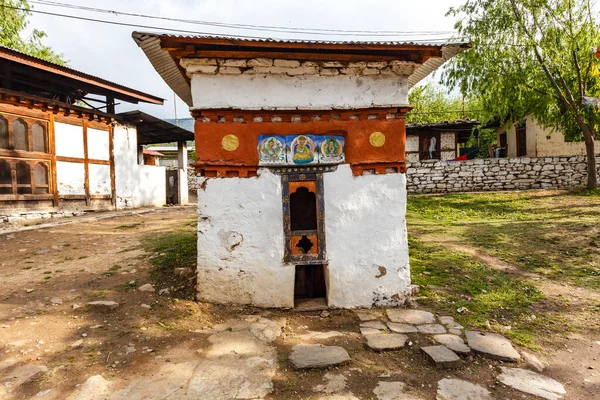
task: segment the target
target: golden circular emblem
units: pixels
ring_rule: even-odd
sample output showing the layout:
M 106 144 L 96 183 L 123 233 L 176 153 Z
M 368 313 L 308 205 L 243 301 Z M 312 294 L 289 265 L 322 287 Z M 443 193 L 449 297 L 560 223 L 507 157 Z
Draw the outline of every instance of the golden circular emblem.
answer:
M 224 136 L 222 140 L 222 147 L 227 151 L 232 151 L 236 150 L 239 146 L 239 141 L 238 137 L 232 134 L 227 134 L 229 135 Z
M 386 138 L 384 134 L 381 132 L 373 132 L 370 136 L 369 140 L 371 145 L 375 147 L 382 147 L 385 143 Z

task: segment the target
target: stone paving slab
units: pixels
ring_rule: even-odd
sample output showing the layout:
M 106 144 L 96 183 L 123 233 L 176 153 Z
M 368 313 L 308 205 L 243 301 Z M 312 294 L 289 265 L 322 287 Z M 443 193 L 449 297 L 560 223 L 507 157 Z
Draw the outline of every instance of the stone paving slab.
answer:
M 366 336 L 367 342 L 367 346 L 373 350 L 377 351 L 381 351 L 399 349 L 404 347 L 408 339 L 406 335 L 391 333 L 387 334 L 383 333 L 379 333 Z
M 397 333 L 407 334 L 408 333 L 418 333 L 418 329 L 415 327 L 411 325 L 392 322 L 388 322 L 387 325 L 390 330 Z
M 382 333 L 379 329 L 371 328 L 366 328 L 360 327 L 362 328 L 359 328 L 362 335 L 364 336 L 376 334 L 380 334 Z
M 420 397 L 417 397 L 405 391 L 406 385 L 402 382 L 396 382 L 380 381 L 377 386 L 373 391 L 378 400 L 424 400 Z
M 431 324 L 436 323 L 435 317 L 432 313 L 425 311 L 420 310 L 404 309 L 387 309 L 386 312 L 388 317 L 392 322 L 409 324 L 416 325 Z
M 438 387 L 436 400 L 494 400 L 489 391 L 481 386 L 470 383 L 470 382 L 458 379 L 443 379 L 438 382 Z
M 459 367 L 462 363 L 462 361 L 458 355 L 453 352 L 453 351 L 442 345 L 432 346 L 422 347 L 421 350 L 426 353 L 433 362 L 438 369 L 443 369 L 454 368 Z
M 555 380 L 532 371 L 524 369 L 501 367 L 502 374 L 497 377 L 498 381 L 508 386 L 520 391 L 538 396 L 548 400 L 556 400 L 561 399 L 566 392 L 562 384 Z
M 370 321 L 362 323 L 360 325 L 361 328 L 371 328 L 381 330 L 387 330 L 387 327 L 383 322 L 379 321 Z
M 304 334 L 297 336 L 297 338 L 303 341 L 317 340 L 321 340 L 330 339 L 330 338 L 343 336 L 346 334 L 336 331 L 321 332 L 311 331 L 313 332 L 308 332 Z
M 466 331 L 467 342 L 470 348 L 475 352 L 490 358 L 504 361 L 515 362 L 521 359 L 521 357 L 518 352 L 514 349 L 510 341 L 504 337 L 500 335 L 492 333 L 488 333 L 484 334 L 477 331 Z
M 468 355 L 472 350 L 464 343 L 463 339 L 458 336 L 450 334 L 442 334 L 440 335 L 434 335 L 433 338 L 435 341 L 447 347 L 451 350 L 459 354 Z
M 361 322 L 381 319 L 383 316 L 383 311 L 381 310 L 357 310 L 355 312 Z
M 438 324 L 427 324 L 423 325 L 418 325 L 417 328 L 420 333 L 427 334 L 444 334 L 446 333 L 446 329 L 442 325 Z
M 350 361 L 350 357 L 344 348 L 337 346 L 327 346 L 316 344 L 300 344 L 292 347 L 292 352 L 289 358 L 296 369 L 321 368 L 343 364 Z

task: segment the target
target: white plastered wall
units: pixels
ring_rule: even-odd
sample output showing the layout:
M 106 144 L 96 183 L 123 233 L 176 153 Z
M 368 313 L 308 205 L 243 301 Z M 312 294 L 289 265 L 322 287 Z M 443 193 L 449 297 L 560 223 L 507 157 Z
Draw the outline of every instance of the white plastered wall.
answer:
M 198 178 L 198 204 L 200 217 L 198 227 L 198 300 L 227 304 L 251 304 L 264 307 L 290 308 L 294 306 L 295 265 L 283 263 L 284 251 L 281 178 L 264 169 L 257 178 Z M 354 177 L 349 165 L 340 165 L 336 171 L 324 174 L 326 249 L 328 264 L 326 268 L 328 300 L 330 306 L 344 308 L 400 305 L 405 302 L 410 287 L 410 281 L 406 225 L 406 182 L 404 174 L 369 175 Z
M 342 75 L 330 77 L 314 75 L 291 77 L 284 75 L 207 75 L 193 74 L 191 80 L 194 109 L 228 109 L 234 107 L 238 109 L 312 109 L 324 110 L 337 109 L 354 109 L 376 107 L 392 107 L 408 104 L 408 77 L 393 75 L 359 76 Z
M 84 163 L 77 163 L 57 161 L 56 166 L 58 191 L 60 195 L 85 195 L 85 176 Z
M 56 171 L 58 191 L 60 195 L 85 195 L 85 168 L 83 160 L 85 156 L 84 151 L 83 126 L 63 123 L 55 122 L 54 129 L 56 152 L 57 156 L 80 158 L 83 162 L 69 162 L 57 161 Z
M 165 167 L 138 165 L 137 132 L 135 127 L 123 125 L 116 125 L 114 129 L 114 152 L 116 197 L 117 209 L 151 206 L 159 207 L 166 203 L 166 174 Z
M 410 278 L 406 222 L 406 174 L 365 175 L 354 177 L 349 165 L 340 165 L 336 171 L 324 174 L 325 218 L 328 283 L 329 306 L 345 308 L 380 306 L 391 306 L 403 304 L 410 290 Z
M 283 265 L 284 249 L 281 178 L 264 169 L 258 177 L 248 178 L 198 178 L 198 210 L 199 214 L 198 233 L 198 259 L 197 300 L 227 304 L 251 304 L 263 307 L 293 308 L 294 304 L 294 284 L 295 270 L 293 265 Z
M 59 156 L 70 157 L 83 159 L 85 157 L 84 150 L 83 130 L 83 126 L 54 122 L 54 128 L 56 155 Z
M 585 142 L 566 142 L 565 137 L 563 133 L 551 128 L 545 128 L 539 125 L 536 119 L 529 117 L 527 121 L 528 151 L 529 156 L 529 146 L 530 134 L 532 139 L 531 141 L 536 153 L 530 156 L 544 157 L 557 156 L 565 156 L 586 155 Z

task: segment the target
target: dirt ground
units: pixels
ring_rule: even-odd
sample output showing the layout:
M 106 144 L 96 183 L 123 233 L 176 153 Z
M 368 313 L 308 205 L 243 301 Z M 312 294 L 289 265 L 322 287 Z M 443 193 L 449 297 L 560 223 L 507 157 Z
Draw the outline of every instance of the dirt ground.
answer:
M 463 367 L 450 371 L 436 370 L 419 350 L 428 340 L 421 336 L 410 336 L 411 346 L 398 352 L 377 353 L 367 349 L 359 332 L 359 321 L 353 311 L 332 309 L 329 313 L 285 311 L 216 306 L 173 297 L 171 293 L 187 293 L 180 287 L 170 287 L 168 291 L 142 292 L 136 289 L 148 282 L 161 287 L 151 276 L 153 253 L 147 251 L 146 240 L 195 224 L 196 208 L 163 208 L 146 214 L 124 216 L 92 222 L 78 223 L 0 236 L 0 362 L 11 360 L 16 363 L 48 366 L 48 372 L 11 393 L 13 399 L 25 399 L 50 389 L 55 399 L 64 399 L 91 376 L 102 375 L 106 380 L 126 382 L 142 378 L 169 360 L 168 355 L 178 351 L 188 354 L 201 353 L 207 344 L 203 336 L 191 331 L 211 328 L 224 320 L 250 314 L 259 314 L 269 319 L 286 318 L 287 322 L 283 335 L 273 343 L 278 355 L 279 367 L 273 380 L 274 390 L 267 399 L 319 399 L 313 388 L 323 382 L 324 370 L 296 371 L 287 359 L 293 345 L 301 342 L 297 337 L 310 331 L 339 331 L 345 335 L 319 342 L 343 346 L 351 355 L 352 363 L 328 371 L 345 374 L 349 391 L 361 399 L 375 399 L 373 391 L 379 381 L 403 381 L 412 393 L 424 399 L 434 399 L 437 381 L 446 377 L 455 377 L 479 384 L 489 389 L 497 399 L 529 399 L 533 397 L 511 390 L 495 381 L 500 365 L 511 365 L 474 356 L 469 356 Z M 563 382 L 568 394 L 565 399 L 600 399 L 600 337 L 597 331 L 579 333 L 551 348 L 545 348 L 538 356 L 550 366 L 544 374 Z M 119 306 L 113 311 L 96 310 L 85 303 L 99 300 L 119 302 Z M 182 271 L 184 284 L 193 287 L 193 277 Z

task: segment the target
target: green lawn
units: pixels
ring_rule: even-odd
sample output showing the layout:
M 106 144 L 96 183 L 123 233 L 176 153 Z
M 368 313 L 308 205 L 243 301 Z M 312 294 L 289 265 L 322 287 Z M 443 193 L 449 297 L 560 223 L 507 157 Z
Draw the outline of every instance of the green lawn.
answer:
M 578 327 L 570 316 L 569 297 L 543 293 L 544 282 L 583 288 L 597 294 L 600 290 L 600 192 L 572 193 L 548 191 L 427 196 L 410 196 L 408 202 L 408 225 L 410 240 L 411 267 L 413 283 L 422 286 L 421 303 L 454 316 L 466 324 L 502 332 L 524 346 L 535 347 L 540 340 L 550 340 L 552 335 L 567 332 Z M 597 313 L 600 307 L 597 302 L 585 310 Z M 456 310 L 462 306 L 469 310 L 462 315 L 458 315 Z M 510 268 L 508 272 L 497 266 L 506 262 Z M 493 266 L 480 256 L 499 261 Z M 550 336 L 541 334 L 546 331 Z

